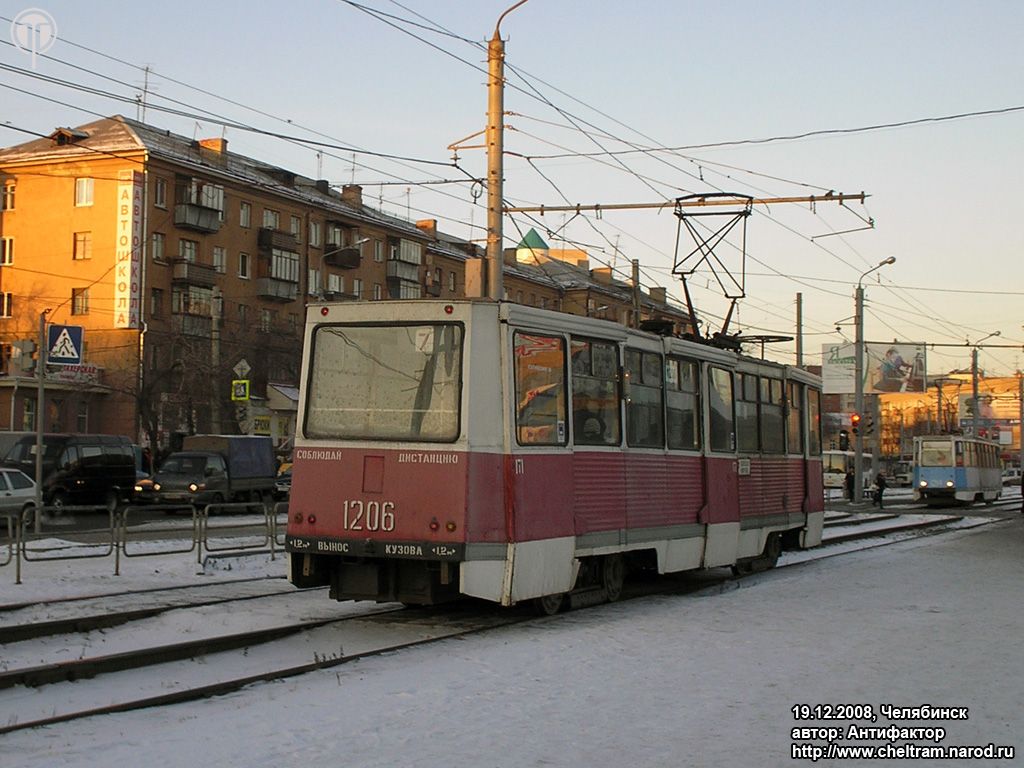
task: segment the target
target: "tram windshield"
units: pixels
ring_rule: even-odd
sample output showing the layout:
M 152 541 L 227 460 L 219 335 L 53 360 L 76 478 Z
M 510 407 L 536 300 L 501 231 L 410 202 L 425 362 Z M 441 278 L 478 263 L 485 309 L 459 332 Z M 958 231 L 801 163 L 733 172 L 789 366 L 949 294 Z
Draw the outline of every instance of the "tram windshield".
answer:
M 354 326 L 324 325 L 314 331 L 304 430 L 306 437 L 333 438 L 449 442 L 458 439 L 463 328 L 456 324 L 427 324 Z
M 952 466 L 953 462 L 952 447 L 948 440 L 940 443 L 932 443 L 922 442 L 920 451 L 919 462 L 919 466 L 940 467 L 947 467 Z

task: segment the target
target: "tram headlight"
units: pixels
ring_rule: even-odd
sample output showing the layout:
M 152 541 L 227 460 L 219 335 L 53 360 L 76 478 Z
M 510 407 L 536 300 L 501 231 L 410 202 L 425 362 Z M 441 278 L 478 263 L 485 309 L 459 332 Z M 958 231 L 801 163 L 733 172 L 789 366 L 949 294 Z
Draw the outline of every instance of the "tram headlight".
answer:
M 954 482 L 951 480 L 947 480 L 946 482 L 946 486 L 947 488 L 951 488 L 954 486 Z
M 926 480 L 921 480 L 919 483 L 920 487 L 927 487 L 928 484 Z

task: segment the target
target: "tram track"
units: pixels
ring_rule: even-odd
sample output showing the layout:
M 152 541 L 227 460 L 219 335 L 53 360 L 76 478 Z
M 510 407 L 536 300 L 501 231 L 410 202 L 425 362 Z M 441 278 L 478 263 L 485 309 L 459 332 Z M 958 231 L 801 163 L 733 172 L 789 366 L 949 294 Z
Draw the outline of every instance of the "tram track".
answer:
M 155 616 L 168 611 L 184 608 L 209 606 L 243 600 L 296 593 L 296 589 L 281 576 L 223 581 L 205 585 L 185 585 L 47 600 L 0 607 L 0 645 L 47 636 L 104 629 Z M 121 607 L 130 604 L 130 608 Z
M 232 692 L 250 684 L 291 677 L 369 657 L 541 619 L 525 607 L 503 608 L 472 601 L 442 608 L 401 608 L 396 605 L 337 604 L 326 600 L 321 590 L 293 591 L 291 595 L 266 595 L 263 599 L 286 601 L 291 608 L 302 602 L 301 617 L 246 631 L 224 633 L 171 644 L 154 644 L 120 652 L 10 668 L 0 671 L 0 734 L 97 715 L 195 700 Z M 961 516 L 930 515 L 932 522 L 900 519 L 914 515 L 839 522 L 828 527 L 823 547 L 798 553 L 801 558 L 784 557 L 778 567 L 786 567 L 849 553 L 852 540 L 865 540 L 859 549 L 874 548 L 945 529 Z M 695 577 L 631 582 L 623 599 L 632 599 L 658 594 L 690 594 L 745 581 L 731 577 L 724 568 Z M 141 619 L 126 618 L 120 630 L 134 634 L 133 626 L 159 617 L 155 614 Z M 208 601 L 202 608 L 215 610 L 228 601 Z M 316 616 L 308 615 L 309 605 L 325 612 Z M 859 536 L 845 534 L 848 528 L 858 529 Z M 979 517 L 977 525 L 993 521 Z M 336 615 L 340 605 L 347 615 Z

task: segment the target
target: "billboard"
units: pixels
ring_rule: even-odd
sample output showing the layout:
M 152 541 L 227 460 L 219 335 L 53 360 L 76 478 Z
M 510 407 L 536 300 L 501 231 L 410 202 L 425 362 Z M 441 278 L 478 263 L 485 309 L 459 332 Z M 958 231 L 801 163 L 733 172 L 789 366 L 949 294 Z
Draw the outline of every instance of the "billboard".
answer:
M 865 347 L 863 371 L 863 391 L 867 394 L 890 392 L 924 392 L 926 388 L 926 356 L 924 344 L 900 342 L 887 343 L 865 342 Z M 822 345 L 822 370 L 823 390 L 825 394 L 851 394 L 855 392 L 855 344 L 851 343 Z

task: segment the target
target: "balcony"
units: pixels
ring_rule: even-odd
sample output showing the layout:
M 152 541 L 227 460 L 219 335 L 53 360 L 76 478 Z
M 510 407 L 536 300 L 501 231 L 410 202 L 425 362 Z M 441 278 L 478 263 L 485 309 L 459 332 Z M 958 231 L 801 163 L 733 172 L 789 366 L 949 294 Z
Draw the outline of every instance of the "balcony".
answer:
M 214 286 L 219 273 L 211 267 L 180 259 L 175 259 L 173 265 L 172 282 L 185 283 L 209 288 Z
M 294 235 L 284 231 L 266 227 L 261 227 L 258 233 L 258 244 L 259 248 L 268 251 L 274 248 L 287 251 L 296 252 L 298 248 L 298 244 Z
M 298 296 L 298 284 L 291 282 L 268 277 L 256 279 L 256 290 L 259 297 L 266 299 L 281 302 L 288 302 L 295 301 Z
M 184 314 L 172 314 L 173 328 L 175 332 L 183 335 L 207 338 L 211 337 L 212 323 L 212 319 L 208 316 Z
M 326 265 L 347 269 L 354 269 L 359 267 L 361 263 L 361 251 L 359 247 L 353 246 L 345 246 L 324 254 L 323 261 Z
M 175 204 L 174 215 L 174 224 L 179 227 L 205 233 L 214 233 L 220 230 L 221 225 L 220 212 L 216 209 L 189 203 Z
M 386 276 L 390 279 L 398 279 L 406 281 L 420 282 L 420 269 L 418 265 L 403 261 L 389 260 L 386 266 Z

